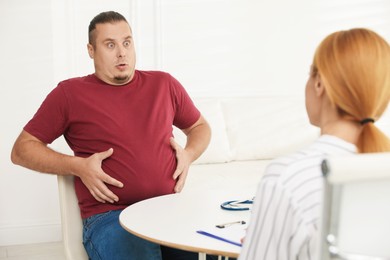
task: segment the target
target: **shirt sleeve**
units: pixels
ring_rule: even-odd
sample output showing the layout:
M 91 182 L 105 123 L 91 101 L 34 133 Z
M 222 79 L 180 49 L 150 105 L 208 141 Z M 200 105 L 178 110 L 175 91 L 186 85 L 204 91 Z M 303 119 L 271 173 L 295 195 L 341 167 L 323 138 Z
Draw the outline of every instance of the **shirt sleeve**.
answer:
M 63 134 L 66 128 L 67 108 L 67 104 L 66 97 L 64 91 L 60 85 L 59 85 L 49 93 L 31 120 L 25 125 L 24 130 L 37 138 L 41 141 L 45 143 L 52 143 L 56 139 Z
M 174 78 L 175 77 L 170 76 L 170 82 L 171 90 L 173 97 L 175 109 L 175 114 L 173 124 L 180 129 L 184 129 L 189 127 L 193 125 L 200 117 L 200 111 L 197 109 L 189 95 L 185 89 L 179 81 Z
M 258 191 L 256 195 L 249 226 L 244 242 L 243 249 L 239 258 L 240 260 L 247 259 L 296 259 L 299 251 L 307 236 L 303 219 L 300 216 L 290 192 L 283 185 L 280 181 L 279 175 L 272 175 L 272 173 L 266 173 L 259 185 Z

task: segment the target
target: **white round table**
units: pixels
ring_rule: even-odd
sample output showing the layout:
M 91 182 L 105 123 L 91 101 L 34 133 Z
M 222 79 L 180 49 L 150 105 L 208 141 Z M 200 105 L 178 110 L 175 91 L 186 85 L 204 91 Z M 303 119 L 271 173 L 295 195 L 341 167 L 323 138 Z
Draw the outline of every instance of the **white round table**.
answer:
M 218 255 L 229 257 L 237 257 L 242 247 L 199 234 L 195 231 L 204 229 L 213 228 L 218 224 L 233 222 L 242 220 L 248 222 L 250 215 L 250 211 L 233 211 L 221 209 L 220 204 L 223 202 L 236 199 L 251 199 L 253 196 L 251 189 L 238 191 L 227 190 L 222 187 L 218 190 L 202 189 L 152 198 L 134 204 L 126 208 L 120 215 L 120 223 L 127 231 L 149 241 L 163 245 L 188 251 L 199 252 L 199 259 L 205 259 L 206 254 Z

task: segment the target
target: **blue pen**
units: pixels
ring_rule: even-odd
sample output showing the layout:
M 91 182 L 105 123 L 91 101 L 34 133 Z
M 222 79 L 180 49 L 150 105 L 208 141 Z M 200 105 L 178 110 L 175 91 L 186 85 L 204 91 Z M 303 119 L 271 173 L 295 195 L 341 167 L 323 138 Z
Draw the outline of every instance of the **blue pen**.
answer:
M 223 241 L 237 246 L 242 247 L 242 245 L 241 244 L 224 238 L 201 230 L 197 230 L 199 231 L 195 231 L 198 233 L 209 237 Z

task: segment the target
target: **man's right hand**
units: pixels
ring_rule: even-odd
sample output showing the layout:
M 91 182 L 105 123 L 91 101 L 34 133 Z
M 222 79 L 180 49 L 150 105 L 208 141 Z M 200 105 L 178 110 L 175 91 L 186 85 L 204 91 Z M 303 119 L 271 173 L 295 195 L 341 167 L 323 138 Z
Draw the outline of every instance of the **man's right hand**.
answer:
M 76 174 L 81 179 L 84 184 L 88 189 L 93 197 L 98 201 L 104 203 L 108 202 L 113 203 L 119 200 L 118 196 L 109 189 L 106 184 L 109 184 L 121 188 L 123 187 L 123 183 L 113 178 L 107 174 L 102 170 L 102 161 L 109 157 L 113 154 L 113 149 L 111 148 L 106 151 L 94 154 L 87 158 L 78 158 L 82 160 L 79 170 Z
M 123 187 L 123 183 L 111 177 L 102 170 L 102 161 L 113 154 L 113 149 L 111 148 L 106 151 L 94 154 L 87 158 L 76 157 L 59 153 L 49 148 L 46 143 L 44 143 L 34 136 L 23 130 L 15 142 L 14 146 L 11 153 L 11 159 L 13 163 L 39 172 L 63 175 L 67 175 L 71 174 L 80 177 L 85 186 L 87 187 L 94 198 L 98 201 L 104 203 L 108 202 L 113 203 L 120 199 L 106 186 L 109 184 L 120 188 Z

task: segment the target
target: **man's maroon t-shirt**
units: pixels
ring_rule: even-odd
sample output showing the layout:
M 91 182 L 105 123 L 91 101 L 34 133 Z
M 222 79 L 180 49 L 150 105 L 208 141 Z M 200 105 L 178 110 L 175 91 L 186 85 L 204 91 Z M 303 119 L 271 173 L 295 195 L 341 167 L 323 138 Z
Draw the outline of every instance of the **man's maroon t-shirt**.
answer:
M 101 203 L 95 200 L 79 178 L 75 177 L 75 187 L 81 212 L 83 218 L 110 210 L 122 209 L 135 202 L 157 196 L 172 193 L 174 188 L 175 182 L 172 177 L 176 164 L 175 151 L 171 148 L 169 140 L 172 135 L 172 124 L 184 130 L 189 127 L 199 119 L 200 113 L 194 105 L 187 93 L 179 82 L 167 73 L 154 71 L 136 71 L 131 82 L 122 86 L 113 86 L 103 82 L 94 75 L 66 80 L 60 83 L 46 98 L 37 112 L 23 129 L 45 143 L 51 143 L 62 135 L 76 156 L 84 157 L 113 148 L 113 155 L 103 161 L 102 168 L 106 173 L 125 184 L 123 188 L 119 188 L 108 185 L 111 190 L 119 197 L 119 202 L 113 203 Z

